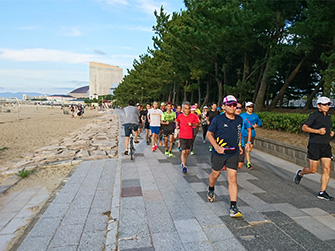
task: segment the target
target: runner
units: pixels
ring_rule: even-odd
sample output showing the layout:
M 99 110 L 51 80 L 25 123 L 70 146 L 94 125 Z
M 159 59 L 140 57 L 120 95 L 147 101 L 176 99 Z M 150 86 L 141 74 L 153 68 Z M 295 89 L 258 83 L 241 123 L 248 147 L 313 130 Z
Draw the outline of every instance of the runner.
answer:
M 160 130 L 162 111 L 159 109 L 158 108 L 158 104 L 155 100 L 155 102 L 153 102 L 153 108 L 151 108 L 148 112 L 148 120 L 150 125 L 150 129 L 152 134 L 152 151 L 158 150 L 157 149 L 157 145 L 158 137 Z
M 148 112 L 151 108 L 151 104 L 149 103 L 147 103 L 146 106 L 146 110 L 145 110 L 143 115 L 144 117 L 144 127 L 146 131 L 145 138 L 147 145 L 150 145 L 151 141 L 151 137 L 150 124 L 148 120 Z
M 188 172 L 187 171 L 186 160 L 190 152 L 191 146 L 192 148 L 193 136 L 193 126 L 198 125 L 199 121 L 198 116 L 190 113 L 190 103 L 188 102 L 184 102 L 182 106 L 183 112 L 183 113 L 178 116 L 176 120 L 176 129 L 180 129 L 179 134 L 180 145 L 182 150 L 181 157 L 181 165 L 182 171 L 184 174 Z
M 177 129 L 176 125 L 175 124 L 174 140 L 174 142 L 177 141 L 177 149 L 180 153 L 181 151 L 180 145 L 179 134 L 179 130 L 181 129 Z M 182 113 L 182 109 L 181 105 L 178 105 L 176 108 L 176 118 L 178 118 L 178 116 Z
M 193 126 L 192 128 L 193 132 L 193 140 L 190 154 L 193 155 L 194 155 L 194 145 L 195 139 L 197 135 L 199 129 L 198 125 L 199 127 L 199 122 L 198 124 Z M 199 118 L 199 116 L 196 111 L 196 106 L 194 105 L 192 106 L 191 107 L 191 114 L 193 114 L 197 116 L 198 116 L 198 120 Z
M 166 110 L 163 114 L 161 118 L 162 130 L 164 138 L 165 155 L 168 155 L 169 157 L 173 157 L 172 150 L 175 125 L 176 114 L 172 110 L 172 108 L 171 103 L 167 102 L 166 106 Z M 168 142 L 169 140 L 169 144 L 168 146 Z
M 128 106 L 124 108 L 124 115 L 125 113 L 124 120 L 124 127 L 126 139 L 125 140 L 125 146 L 126 148 L 124 154 L 127 155 L 128 155 L 129 144 L 130 132 L 129 126 L 134 128 L 134 141 L 135 143 L 139 143 L 139 141 L 137 139 L 138 121 L 140 113 L 137 107 L 134 106 L 135 104 L 133 100 L 129 100 L 128 105 Z
M 245 144 L 244 137 L 241 137 L 241 144 L 243 151 L 243 153 L 239 155 L 238 169 L 242 169 L 244 163 L 245 153 Z M 243 120 L 242 130 L 241 131 L 245 128 L 247 128 L 248 134 L 248 141 L 251 141 L 251 127 L 247 122 L 245 125 Z M 237 105 L 235 115 L 240 115 L 242 111 L 242 105 L 241 103 L 237 103 Z M 249 145 L 250 144 L 246 145 L 249 146 Z
M 212 171 L 209 177 L 208 200 L 213 203 L 215 199 L 214 188 L 215 183 L 221 173 L 223 166 L 227 167 L 226 168 L 228 183 L 228 189 L 230 200 L 230 217 L 242 217 L 242 213 L 238 210 L 237 205 L 238 186 L 237 185 L 237 171 L 239 154 L 243 152 L 241 145 L 241 129 L 243 121 L 241 117 L 235 114 L 237 103 L 236 97 L 229 95 L 223 99 L 223 105 L 225 113 L 214 118 L 208 129 L 207 138 L 214 148 L 211 159 L 212 161 Z
M 163 145 L 163 140 L 162 127 L 161 127 L 159 132 L 158 139 L 159 142 L 158 142 L 160 146 Z M 162 113 L 166 111 L 166 103 L 164 102 L 162 102 L 160 106 L 160 111 L 161 109 Z
M 334 137 L 334 131 L 331 131 L 331 116 L 328 112 L 332 103 L 328 97 L 319 97 L 317 101 L 317 106 L 318 110 L 311 114 L 306 121 L 302 127 L 302 131 L 309 133 L 308 154 L 309 166 L 297 171 L 294 181 L 297 184 L 299 184 L 303 176 L 308 174 L 317 172 L 319 161 L 321 161 L 323 172 L 321 178 L 321 182 L 320 191 L 317 195 L 318 199 L 331 200 L 335 199 L 327 193 L 326 190 L 329 181 L 331 169 L 331 161 L 332 153 L 330 143 L 330 137 Z
M 208 111 L 207 116 L 207 122 L 208 126 L 209 126 L 211 122 L 214 118 L 215 117 L 219 115 L 220 115 L 220 113 L 217 109 L 217 105 L 216 103 L 212 103 L 211 108 L 211 109 L 212 110 Z M 211 144 L 209 147 L 209 151 L 211 152 L 213 148 L 213 147 Z
M 245 155 L 247 162 L 247 168 L 251 170 L 253 169 L 250 158 L 250 152 L 252 151 L 255 137 L 256 137 L 256 133 L 254 129 L 260 127 L 262 124 L 262 122 L 258 116 L 258 115 L 253 112 L 254 106 L 255 105 L 251 102 L 246 102 L 245 106 L 246 110 L 246 112 L 241 114 L 242 119 L 243 117 L 244 124 L 247 123 L 251 126 L 252 135 L 251 133 L 251 139 L 248 139 L 248 132 L 246 126 L 242 131 L 242 137 L 244 137 L 245 145 L 249 145 L 244 149 L 246 150 Z
M 143 111 L 143 106 L 139 104 L 138 103 L 137 108 L 138 108 L 140 112 L 139 121 L 138 134 L 138 138 L 141 138 L 141 134 L 144 123 L 145 113 L 144 109 Z
M 204 109 L 200 116 L 201 118 L 201 123 L 203 134 L 203 142 L 205 145 L 206 141 L 206 136 L 208 128 L 207 119 L 206 120 L 207 116 L 208 108 L 207 106 L 204 106 Z

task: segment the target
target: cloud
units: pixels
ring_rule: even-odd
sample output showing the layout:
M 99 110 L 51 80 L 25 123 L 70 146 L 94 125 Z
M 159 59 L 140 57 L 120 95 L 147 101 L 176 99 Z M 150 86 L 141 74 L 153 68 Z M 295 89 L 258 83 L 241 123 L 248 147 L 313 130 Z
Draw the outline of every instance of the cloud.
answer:
M 21 50 L 1 49 L 0 47 L 0 59 L 3 59 L 18 62 L 48 62 L 69 63 L 76 64 L 83 63 L 87 64 L 89 61 L 96 60 L 101 60 L 101 57 L 96 55 L 84 54 L 77 53 L 65 51 L 37 48 L 39 49 L 25 49 Z
M 100 55 L 106 55 L 106 53 L 100 50 L 96 50 L 98 49 L 94 50 L 94 53 Z
M 74 37 L 78 37 L 83 35 L 83 32 L 79 30 L 81 29 L 78 27 L 66 27 L 64 28 L 63 29 L 63 35 L 65 36 Z
M 154 11 L 155 10 L 159 11 L 161 5 L 164 5 L 165 7 L 165 2 L 158 1 L 152 0 L 96 0 L 98 3 L 105 4 L 109 6 L 117 7 L 120 6 L 131 6 L 141 10 L 145 12 L 150 15 L 152 15 Z
M 128 4 L 127 0 L 95 0 L 99 3 L 103 3 L 111 6 L 124 5 L 128 5 Z

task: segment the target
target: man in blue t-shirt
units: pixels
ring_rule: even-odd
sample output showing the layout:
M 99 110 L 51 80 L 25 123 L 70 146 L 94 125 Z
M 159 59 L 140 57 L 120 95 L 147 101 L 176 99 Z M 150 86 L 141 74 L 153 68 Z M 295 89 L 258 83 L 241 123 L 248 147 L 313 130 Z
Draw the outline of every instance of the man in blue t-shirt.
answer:
M 243 124 L 242 137 L 244 138 L 245 148 L 245 155 L 247 162 L 247 168 L 251 170 L 253 169 L 253 167 L 250 160 L 250 153 L 253 148 L 254 140 L 256 136 L 256 133 L 254 129 L 260 127 L 262 124 L 262 122 L 257 114 L 253 112 L 254 110 L 254 104 L 251 102 L 246 102 L 245 106 L 246 112 L 241 114 L 240 116 L 241 116 L 243 120 Z M 251 138 L 249 133 L 249 137 L 248 135 L 248 128 L 251 128 Z
M 237 103 L 236 97 L 229 95 L 223 99 L 223 105 L 224 113 L 214 118 L 209 126 L 207 134 L 207 138 L 209 142 L 213 147 L 211 159 L 212 163 L 212 171 L 209 177 L 208 200 L 213 203 L 215 198 L 214 189 L 215 183 L 221 173 L 223 166 L 225 166 L 228 180 L 228 190 L 230 198 L 230 217 L 242 217 L 241 213 L 237 208 L 237 196 L 238 192 L 237 179 L 237 171 L 239 156 L 243 151 L 241 145 L 241 138 L 240 134 L 243 120 L 239 115 L 235 115 Z

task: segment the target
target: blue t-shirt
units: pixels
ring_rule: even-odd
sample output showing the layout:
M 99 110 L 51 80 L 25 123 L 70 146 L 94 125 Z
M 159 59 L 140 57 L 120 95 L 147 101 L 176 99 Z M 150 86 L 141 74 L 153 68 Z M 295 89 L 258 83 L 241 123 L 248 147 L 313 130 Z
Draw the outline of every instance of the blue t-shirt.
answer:
M 239 155 L 239 149 L 238 145 L 243 121 L 239 115 L 235 115 L 235 119 L 233 120 L 227 118 L 225 114 L 220 115 L 215 117 L 214 118 L 209 126 L 208 131 L 214 133 L 214 137 L 218 144 L 225 148 L 225 155 Z M 212 153 L 218 154 L 214 148 Z
M 262 124 L 262 122 L 257 114 L 254 113 L 250 114 L 249 114 L 246 112 L 239 115 L 241 116 L 243 120 L 242 137 L 247 137 L 248 135 L 247 127 L 248 128 L 252 128 L 252 135 L 250 136 L 255 137 L 256 135 L 256 133 L 252 125 L 256 124 L 260 127 Z

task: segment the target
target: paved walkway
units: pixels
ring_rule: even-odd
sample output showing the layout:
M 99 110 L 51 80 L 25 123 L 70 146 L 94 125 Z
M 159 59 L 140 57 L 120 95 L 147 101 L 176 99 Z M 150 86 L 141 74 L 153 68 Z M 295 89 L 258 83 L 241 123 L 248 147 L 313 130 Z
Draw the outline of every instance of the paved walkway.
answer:
M 252 156 L 255 169 L 251 171 L 244 168 L 238 173 L 239 194 L 238 205 L 243 214 L 243 219 L 233 219 L 228 216 L 229 202 L 226 174 L 223 172 L 217 183 L 215 192 L 217 200 L 213 203 L 208 202 L 206 196 L 210 166 L 210 155 L 207 144 L 203 144 L 199 134 L 195 144 L 195 155 L 188 158 L 188 174 L 182 175 L 180 165 L 180 155 L 177 151 L 174 158 L 164 156 L 162 146 L 155 152 L 141 140 L 136 149 L 135 161 L 131 161 L 128 155 L 114 160 L 87 161 L 80 165 L 60 192 L 21 243 L 16 244 L 12 250 L 116 250 L 192 250 L 335 250 L 335 202 L 322 201 L 315 197 L 319 187 L 320 174 L 314 174 L 304 178 L 298 186 L 293 183 L 293 176 L 299 166 L 264 153 L 254 150 Z M 335 195 L 335 181 L 331 179 L 328 190 L 328 194 Z M 121 142 L 119 152 L 123 152 L 124 137 L 120 136 Z

